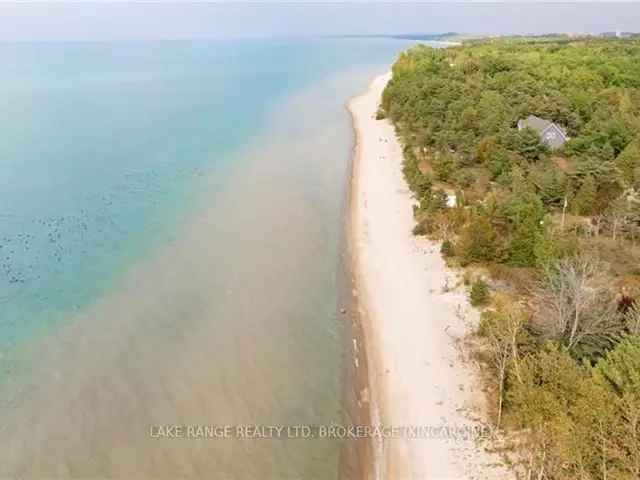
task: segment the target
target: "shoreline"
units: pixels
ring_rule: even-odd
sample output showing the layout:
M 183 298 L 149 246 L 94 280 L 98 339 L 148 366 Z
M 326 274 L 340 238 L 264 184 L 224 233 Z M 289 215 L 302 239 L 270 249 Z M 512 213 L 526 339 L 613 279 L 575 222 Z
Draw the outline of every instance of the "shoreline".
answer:
M 374 120 L 380 97 L 391 73 L 374 78 L 364 94 L 352 98 L 348 104 L 355 134 L 355 139 L 347 217 L 347 249 L 354 286 L 353 300 L 358 312 L 361 330 L 360 349 L 352 348 L 354 357 L 366 365 L 366 369 L 356 369 L 357 385 L 367 385 L 360 390 L 359 401 L 367 406 L 372 425 L 434 427 L 475 430 L 483 428 L 482 417 L 484 395 L 478 382 L 478 376 L 463 358 L 458 345 L 478 319 L 478 312 L 469 306 L 465 291 L 454 289 L 442 294 L 443 284 L 456 284 L 456 274 L 446 268 L 437 243 L 413 236 L 413 199 L 402 174 L 402 149 L 388 120 Z M 362 478 L 384 479 L 505 478 L 512 477 L 496 455 L 487 453 L 473 435 L 463 439 L 443 436 L 429 438 L 370 440 L 371 465 Z
M 356 279 L 356 259 L 357 252 L 352 241 L 353 227 L 355 223 L 354 210 L 358 163 L 356 159 L 359 139 L 354 117 L 350 107 L 353 97 L 345 101 L 345 109 L 348 113 L 353 134 L 349 164 L 347 168 L 344 214 L 344 225 L 341 243 L 342 247 L 341 264 L 341 282 L 339 290 L 337 315 L 344 323 L 343 342 L 343 373 L 342 390 L 345 425 L 374 425 L 374 418 L 380 418 L 373 410 L 370 403 L 370 388 L 372 383 L 369 377 L 369 355 L 367 346 L 362 302 L 358 298 L 358 283 Z M 347 440 L 341 449 L 339 475 L 340 480 L 363 479 L 378 479 L 374 455 L 375 447 L 372 439 Z M 370 89 L 370 81 L 365 88 Z

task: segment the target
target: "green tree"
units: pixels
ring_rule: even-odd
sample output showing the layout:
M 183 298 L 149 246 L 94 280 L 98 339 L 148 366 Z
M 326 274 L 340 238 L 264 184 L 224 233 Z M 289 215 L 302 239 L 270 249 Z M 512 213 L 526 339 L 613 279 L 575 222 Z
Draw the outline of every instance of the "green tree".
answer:
M 483 215 L 475 215 L 473 219 L 464 227 L 461 233 L 459 241 L 461 260 L 464 265 L 477 262 L 486 262 L 496 260 L 499 255 L 499 244 L 496 233 L 487 217 Z
M 477 306 L 484 305 L 490 300 L 490 293 L 488 285 L 483 278 L 479 277 L 472 284 L 469 296 L 470 302 L 473 306 Z
M 437 179 L 443 181 L 449 180 L 451 176 L 454 172 L 456 168 L 457 163 L 454 156 L 448 152 L 439 152 L 432 161 L 433 169 Z
M 589 215 L 595 212 L 597 204 L 597 187 L 593 176 L 588 175 L 583 181 L 573 201 L 573 208 L 576 213 L 583 215 Z
M 549 229 L 544 229 L 537 233 L 532 251 L 534 259 L 535 265 L 543 269 L 548 267 L 558 259 L 560 254 L 557 247 L 558 239 L 554 237 L 554 236 Z
M 533 161 L 542 158 L 548 151 L 547 147 L 540 142 L 540 138 L 537 132 L 528 127 L 522 130 L 511 132 L 507 136 L 507 144 L 511 150 L 516 152 L 526 159 Z
M 514 370 L 509 371 L 508 383 L 510 387 L 506 396 L 511 419 L 519 426 L 529 429 L 529 448 L 533 455 L 535 473 L 543 472 L 551 478 L 565 478 L 562 466 L 572 463 L 572 433 L 574 426 L 571 411 L 580 394 L 580 388 L 586 374 L 574 361 L 567 352 L 556 344 L 548 343 L 538 352 L 524 357 L 520 364 L 519 377 Z
M 516 266 L 534 266 L 536 262 L 535 246 L 544 229 L 544 206 L 536 194 L 528 192 L 521 192 L 517 194 L 513 194 L 505 203 L 502 208 L 503 213 L 508 220 L 512 234 L 507 246 L 507 255 L 509 263 Z
M 565 197 L 568 193 L 568 183 L 566 174 L 551 162 L 539 162 L 530 172 L 528 178 L 530 182 L 534 185 L 539 196 L 545 205 L 550 205 L 561 206 Z
M 600 361 L 597 366 L 597 373 L 620 395 L 631 394 L 640 396 L 640 336 L 629 336 L 619 344 Z
M 607 449 L 604 453 L 609 457 L 613 457 L 608 467 L 612 472 L 612 478 L 617 474 L 622 478 L 640 478 L 640 336 L 631 336 L 623 340 L 619 345 L 597 364 L 595 371 L 596 380 L 609 387 L 617 395 L 612 399 L 608 399 L 608 405 L 599 407 L 596 412 L 614 408 L 613 415 L 609 415 L 606 419 L 600 419 L 596 425 L 607 427 L 605 444 Z M 589 412 L 593 418 L 593 401 L 589 400 L 590 405 L 585 408 L 585 420 L 589 420 Z M 583 429 L 587 432 L 593 431 L 593 426 L 585 425 Z
M 636 141 L 629 143 L 625 149 L 620 154 L 615 161 L 621 173 L 622 179 L 625 184 L 631 186 L 635 186 L 640 182 L 640 178 L 637 178 L 636 173 L 637 170 L 640 165 L 640 141 L 636 139 Z

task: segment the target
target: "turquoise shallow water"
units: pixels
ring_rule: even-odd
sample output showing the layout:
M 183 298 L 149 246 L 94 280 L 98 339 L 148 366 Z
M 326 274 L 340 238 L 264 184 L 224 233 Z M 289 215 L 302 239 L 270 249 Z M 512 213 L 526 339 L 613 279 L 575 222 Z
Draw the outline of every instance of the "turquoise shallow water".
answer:
M 189 475 L 219 474 L 221 478 L 330 478 L 337 474 L 338 443 L 195 444 L 150 443 L 144 434 L 153 423 L 316 423 L 340 420 L 340 326 L 335 317 L 342 213 L 352 138 L 344 101 L 364 88 L 372 75 L 384 71 L 407 42 L 365 39 L 315 39 L 121 43 L 0 44 L 0 132 L 0 427 L 12 443 L 0 452 L 0 476 L 16 474 L 65 477 Z
M 264 117 L 286 94 L 309 83 L 314 75 L 325 75 L 339 65 L 330 65 L 331 58 L 316 56 L 329 53 L 324 45 L 274 41 L 172 42 L 125 44 L 0 44 L 0 59 L 5 67 L 0 78 L 0 102 L 3 111 L 0 144 L 0 242 L 1 250 L 0 299 L 3 309 L 0 324 L 3 345 L 14 342 L 48 316 L 87 304 L 108 286 L 123 263 L 158 242 L 172 238 L 172 223 L 184 215 L 201 175 L 216 176 L 221 183 L 229 167 L 230 153 L 264 129 Z

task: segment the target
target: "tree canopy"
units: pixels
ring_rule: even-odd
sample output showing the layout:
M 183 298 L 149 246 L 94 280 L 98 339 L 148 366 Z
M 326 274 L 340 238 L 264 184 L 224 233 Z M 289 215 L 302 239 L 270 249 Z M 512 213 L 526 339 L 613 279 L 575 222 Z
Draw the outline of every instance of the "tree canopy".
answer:
M 448 262 L 472 268 L 464 275 L 485 273 L 469 284 L 471 304 L 485 307 L 478 332 L 486 347 L 479 356 L 494 379 L 489 388 L 497 399 L 496 426 L 523 432 L 519 445 L 526 449 L 526 478 L 640 478 L 640 170 L 640 40 L 546 38 L 537 40 L 505 39 L 472 42 L 442 50 L 420 45 L 402 54 L 393 67 L 393 76 L 384 92 L 378 118 L 390 117 L 404 145 L 404 175 L 417 200 L 415 234 L 428 234 L 443 241 L 441 250 Z M 560 149 L 552 151 L 542 143 L 538 130 L 517 127 L 518 121 L 531 115 L 556 123 L 570 137 Z M 449 208 L 446 195 L 456 192 L 456 205 Z

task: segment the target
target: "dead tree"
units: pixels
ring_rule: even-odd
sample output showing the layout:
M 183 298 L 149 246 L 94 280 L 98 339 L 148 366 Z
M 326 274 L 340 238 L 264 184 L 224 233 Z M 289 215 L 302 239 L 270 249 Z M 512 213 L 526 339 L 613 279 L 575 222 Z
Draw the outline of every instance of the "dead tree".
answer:
M 610 341 L 621 329 L 620 317 L 602 263 L 586 256 L 562 260 L 550 267 L 534 292 L 537 308 L 535 319 L 536 324 L 547 338 L 559 341 L 571 350 L 584 343 L 598 347 Z

